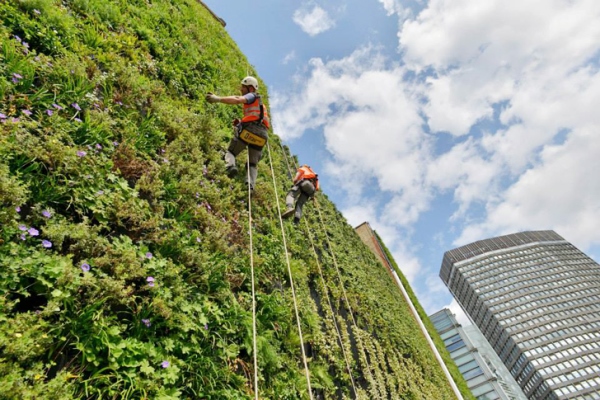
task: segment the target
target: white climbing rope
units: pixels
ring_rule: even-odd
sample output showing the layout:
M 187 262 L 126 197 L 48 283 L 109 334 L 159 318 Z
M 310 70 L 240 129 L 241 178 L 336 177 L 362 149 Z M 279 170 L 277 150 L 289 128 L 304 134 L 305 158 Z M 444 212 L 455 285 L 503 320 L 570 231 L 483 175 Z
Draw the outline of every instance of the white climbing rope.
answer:
M 253 336 L 253 351 L 254 373 L 254 386 L 255 400 L 259 400 L 258 377 L 257 347 L 256 309 L 255 280 L 253 257 L 253 247 L 252 224 L 251 190 L 250 171 L 249 165 L 250 167 L 249 150 L 247 159 L 248 161 L 247 175 L 248 183 L 248 201 L 249 225 L 250 253 L 251 277 L 252 305 Z
M 323 275 L 321 266 L 319 261 L 318 256 L 316 249 L 308 223 L 305 218 L 305 224 L 307 232 L 309 232 L 309 237 L 315 257 L 322 286 L 323 286 L 326 299 L 331 311 L 333 323 L 338 336 L 340 345 L 347 369 L 349 374 L 354 395 L 356 400 L 358 395 L 355 384 L 351 369 L 345 349 L 343 343 L 342 337 L 336 320 L 331 301 Z
M 285 255 L 293 299 L 294 308 L 299 335 L 302 357 L 307 381 L 308 393 L 311 400 L 313 400 L 313 397 L 310 378 L 310 373 L 304 348 L 304 343 L 301 326 L 297 302 L 291 269 L 283 221 L 281 214 L 281 209 L 279 203 L 279 199 L 276 181 L 272 161 L 270 146 L 267 141 L 267 147 L 271 172 L 273 181 L 273 185 L 276 198 L 276 202 L 282 235 Z

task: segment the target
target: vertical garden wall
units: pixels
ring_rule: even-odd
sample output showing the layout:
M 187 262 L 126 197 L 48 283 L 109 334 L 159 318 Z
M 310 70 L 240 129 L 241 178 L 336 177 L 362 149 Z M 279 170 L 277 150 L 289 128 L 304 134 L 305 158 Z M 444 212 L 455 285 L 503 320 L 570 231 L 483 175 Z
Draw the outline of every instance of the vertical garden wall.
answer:
M 235 94 L 241 77 L 254 70 L 223 28 L 202 5 L 193 0 L 3 0 L 0 9 L 0 399 L 254 399 L 253 337 L 248 198 L 242 176 L 230 180 L 224 173 L 223 153 L 229 140 L 231 120 L 241 112 L 233 107 L 206 104 L 204 93 Z M 310 229 L 284 224 L 313 398 L 412 399 L 452 399 L 452 391 L 391 279 L 325 195 L 305 208 Z M 260 399 L 309 399 L 276 200 L 281 201 L 290 184 L 287 166 L 295 161 L 273 133 L 260 165 L 258 184 L 252 199 L 253 262 L 256 279 L 258 390 Z

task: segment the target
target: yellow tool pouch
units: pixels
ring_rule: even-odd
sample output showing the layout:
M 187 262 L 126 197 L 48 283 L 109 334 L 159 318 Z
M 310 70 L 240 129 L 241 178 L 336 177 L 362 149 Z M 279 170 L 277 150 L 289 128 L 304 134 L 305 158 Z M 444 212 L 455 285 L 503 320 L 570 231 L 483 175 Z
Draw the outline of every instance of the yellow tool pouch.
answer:
M 267 141 L 267 139 L 249 131 L 243 128 L 239 135 L 239 138 L 248 144 L 254 145 L 260 147 L 264 147 Z

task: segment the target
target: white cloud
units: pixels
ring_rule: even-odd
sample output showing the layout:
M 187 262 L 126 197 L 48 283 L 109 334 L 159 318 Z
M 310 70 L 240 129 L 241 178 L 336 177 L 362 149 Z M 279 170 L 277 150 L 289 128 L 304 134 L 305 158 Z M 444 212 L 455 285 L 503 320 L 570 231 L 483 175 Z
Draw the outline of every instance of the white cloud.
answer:
M 387 201 L 371 204 L 372 211 L 363 220 L 378 224 L 395 250 L 394 257 L 405 258 L 411 280 L 423 275 L 413 252 L 401 253 L 414 247 L 406 233 L 418 228 L 418 222 L 439 194 L 452 193 L 454 213 L 450 222 L 463 233 L 453 242 L 457 245 L 491 236 L 528 229 L 553 229 L 583 249 L 600 244 L 600 232 L 593 224 L 600 219 L 600 181 L 593 175 L 600 167 L 600 141 L 594 138 L 600 130 L 600 40 L 600 2 L 593 0 L 526 0 L 508 3 L 498 0 L 474 3 L 467 0 L 431 0 L 415 18 L 405 20 L 398 35 L 402 59 L 396 64 L 384 59 L 376 48 L 366 46 L 339 60 L 312 59 L 299 92 L 288 95 L 276 93 L 271 103 L 276 117 L 275 129 L 286 139 L 299 138 L 306 129 L 321 130 L 330 158 L 325 173 L 339 180 L 340 188 L 351 194 L 341 206 L 345 215 L 358 213 L 371 193 L 385 193 Z M 394 9 L 392 0 L 379 0 L 388 11 Z
M 285 56 L 282 61 L 283 66 L 284 65 L 286 65 L 291 61 L 292 61 L 296 58 L 296 54 L 294 50 L 292 50 L 292 51 L 285 55 Z
M 330 29 L 335 26 L 335 22 L 324 9 L 317 5 L 313 5 L 312 9 L 302 8 L 295 11 L 293 15 L 293 21 L 306 33 L 311 36 L 315 36 Z

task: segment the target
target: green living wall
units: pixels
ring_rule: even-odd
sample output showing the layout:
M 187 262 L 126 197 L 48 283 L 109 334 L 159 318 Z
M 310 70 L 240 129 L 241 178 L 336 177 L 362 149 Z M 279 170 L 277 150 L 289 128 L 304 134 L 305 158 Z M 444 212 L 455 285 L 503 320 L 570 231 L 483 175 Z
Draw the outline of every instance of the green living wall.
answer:
M 230 137 L 230 121 L 241 112 L 237 108 L 205 103 L 204 93 L 235 94 L 242 76 L 256 73 L 223 28 L 199 2 L 190 0 L 3 0 L 0 9 L 0 399 L 254 399 L 250 235 L 247 191 L 242 177 L 231 179 L 224 175 L 223 154 Z M 325 195 L 319 195 L 316 203 L 305 208 L 310 229 L 284 224 L 311 383 L 315 398 L 406 399 L 452 399 L 452 391 L 393 283 Z M 290 183 L 288 165 L 294 161 L 274 132 L 259 168 L 259 181 L 252 199 L 253 258 L 256 279 L 257 349 L 260 399 L 309 399 L 276 199 L 281 203 Z

